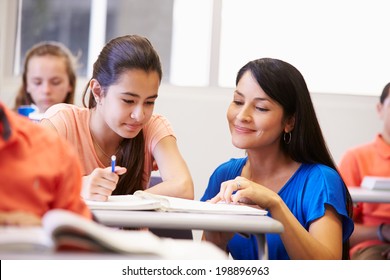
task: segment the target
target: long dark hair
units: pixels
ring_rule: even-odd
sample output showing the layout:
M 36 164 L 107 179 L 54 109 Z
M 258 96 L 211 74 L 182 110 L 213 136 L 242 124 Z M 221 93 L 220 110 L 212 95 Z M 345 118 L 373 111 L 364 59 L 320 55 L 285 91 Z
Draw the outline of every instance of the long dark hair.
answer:
M 278 103 L 283 107 L 284 115 L 284 119 L 294 116 L 295 120 L 294 130 L 291 133 L 291 140 L 287 146 L 283 138 L 283 134 L 280 140 L 280 145 L 283 151 L 296 162 L 305 163 L 320 163 L 330 167 L 339 173 L 337 167 L 325 142 L 306 83 L 301 73 L 295 67 L 288 63 L 277 59 L 267 58 L 263 58 L 257 60 L 251 61 L 241 68 L 237 75 L 236 84 L 237 85 L 243 74 L 249 70 L 267 95 Z M 352 217 L 352 200 L 346 185 L 344 184 L 346 195 L 346 205 L 349 217 Z M 349 241 L 343 243 L 343 259 L 349 259 Z
M 103 95 L 107 94 L 108 87 L 116 83 L 122 73 L 128 70 L 139 69 L 149 72 L 156 71 L 162 81 L 162 69 L 159 56 L 151 44 L 149 40 L 144 37 L 136 35 L 128 35 L 115 38 L 108 42 L 102 50 L 93 66 L 93 74 L 90 80 L 95 79 L 99 82 L 103 90 Z M 124 139 L 121 143 L 117 158 L 118 165 L 123 166 L 127 168 L 127 172 L 121 176 L 113 195 L 126 194 L 130 194 L 142 188 L 142 178 L 144 166 L 144 141 L 143 130 L 134 138 Z M 89 89 L 89 82 L 83 92 L 83 103 L 85 107 L 93 108 L 97 105 L 92 93 Z M 85 99 L 89 91 L 89 101 L 87 106 Z
M 76 85 L 76 70 L 78 66 L 77 59 L 65 45 L 59 42 L 53 41 L 45 41 L 37 44 L 33 46 L 26 52 L 26 56 L 24 62 L 22 77 L 22 84 L 19 89 L 17 95 L 15 99 L 15 110 L 22 105 L 30 105 L 34 103 L 34 101 L 31 96 L 27 91 L 27 78 L 28 64 L 31 58 L 35 57 L 39 57 L 48 55 L 60 58 L 63 58 L 66 66 L 66 70 L 69 80 L 72 89 L 67 95 L 63 103 L 73 104 L 74 100 Z

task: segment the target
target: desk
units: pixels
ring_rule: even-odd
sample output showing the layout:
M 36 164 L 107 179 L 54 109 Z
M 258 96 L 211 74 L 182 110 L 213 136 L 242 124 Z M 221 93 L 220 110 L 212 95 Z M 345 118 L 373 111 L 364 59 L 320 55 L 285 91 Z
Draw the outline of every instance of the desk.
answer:
M 359 202 L 378 203 L 390 203 L 390 191 L 369 190 L 359 187 L 349 187 L 348 189 L 351 195 L 353 203 L 354 202 Z
M 248 233 L 255 234 L 257 238 L 259 254 L 259 259 L 268 259 L 268 250 L 266 240 L 265 233 L 279 233 L 283 232 L 283 225 L 279 222 L 267 216 L 236 215 L 214 214 L 187 213 L 169 212 L 147 211 L 131 211 L 109 210 L 92 210 L 98 221 L 107 226 L 118 227 L 142 227 L 172 229 L 182 229 L 201 230 L 235 232 Z

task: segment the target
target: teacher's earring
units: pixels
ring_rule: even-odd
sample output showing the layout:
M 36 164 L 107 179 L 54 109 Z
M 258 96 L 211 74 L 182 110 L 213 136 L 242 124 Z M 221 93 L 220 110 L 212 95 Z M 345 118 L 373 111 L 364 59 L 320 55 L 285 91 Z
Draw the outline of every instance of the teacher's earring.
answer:
M 290 144 L 292 136 L 291 132 L 285 132 L 283 136 L 283 141 L 284 139 L 285 144 L 288 144 L 286 145 Z

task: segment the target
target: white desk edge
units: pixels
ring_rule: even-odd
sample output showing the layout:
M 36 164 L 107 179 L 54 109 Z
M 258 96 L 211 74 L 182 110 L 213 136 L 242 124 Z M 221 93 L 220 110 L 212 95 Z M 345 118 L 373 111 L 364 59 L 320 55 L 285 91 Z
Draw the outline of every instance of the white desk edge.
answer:
M 359 187 L 348 187 L 353 202 L 357 202 L 378 203 L 390 203 L 390 191 L 376 190 L 370 190 Z
M 109 210 L 92 210 L 98 221 L 107 226 L 120 227 L 145 227 L 154 228 L 177 229 L 193 229 L 215 231 L 250 233 L 255 234 L 257 238 L 259 255 L 259 259 L 268 259 L 268 250 L 266 240 L 265 233 L 281 233 L 284 229 L 282 224 L 278 221 L 266 216 L 235 215 L 219 214 L 209 214 L 187 213 L 169 212 L 147 211 L 131 211 Z

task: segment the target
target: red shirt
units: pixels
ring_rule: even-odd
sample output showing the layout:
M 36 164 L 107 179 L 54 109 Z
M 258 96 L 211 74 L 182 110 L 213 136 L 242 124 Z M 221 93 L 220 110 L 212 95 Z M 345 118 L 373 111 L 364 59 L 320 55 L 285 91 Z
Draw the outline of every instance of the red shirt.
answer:
M 12 211 L 16 210 L 29 212 L 42 217 L 48 210 L 58 208 L 68 210 L 82 215 L 88 218 L 92 218 L 91 213 L 80 195 L 82 180 L 81 168 L 78 157 L 72 147 L 52 131 L 49 131 L 28 119 L 13 112 L 0 103 L 0 112 L 4 111 L 5 115 L 0 116 L 0 211 Z M 10 129 L 10 135 L 6 134 L 8 125 Z
M 356 147 L 347 151 L 340 163 L 339 170 L 347 186 L 351 187 L 352 186 L 359 187 L 365 175 L 366 176 L 390 177 L 390 145 L 384 141 L 381 135 L 378 135 L 373 142 Z M 378 225 L 384 222 L 386 223 L 390 223 L 390 203 L 359 203 L 354 206 L 354 222 L 366 225 Z M 382 243 L 377 240 L 366 240 L 354 246 L 351 250 L 355 251 L 359 248 L 363 248 L 372 245 Z
M 373 142 L 348 150 L 342 159 L 339 166 L 339 170 L 345 182 L 348 187 L 355 186 L 359 187 L 365 175 L 366 176 L 390 177 L 390 145 L 384 141 L 381 135 L 377 135 L 376 139 Z M 383 222 L 390 223 L 390 203 L 360 203 L 356 209 L 354 209 L 354 221 L 368 225 L 378 225 Z

